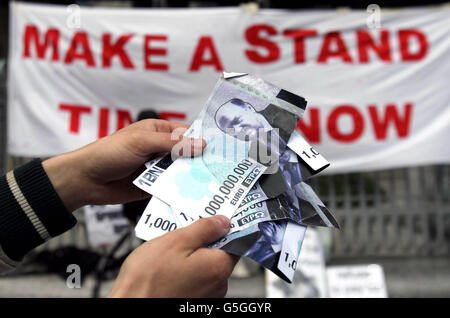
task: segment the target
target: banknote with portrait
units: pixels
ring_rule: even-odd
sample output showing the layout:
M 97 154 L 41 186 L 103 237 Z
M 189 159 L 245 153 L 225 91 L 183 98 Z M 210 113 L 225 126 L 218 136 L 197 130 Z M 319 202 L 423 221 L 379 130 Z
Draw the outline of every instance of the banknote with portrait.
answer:
M 261 222 L 237 232 L 230 233 L 218 241 L 211 244 L 207 247 L 221 249 L 229 253 L 250 258 L 264 267 L 270 270 L 284 280 L 291 283 L 293 279 L 306 227 L 287 220 L 281 220 L 277 221 L 271 221 Z
M 290 137 L 306 107 L 306 101 L 301 97 L 281 89 L 258 78 L 250 75 L 242 75 L 237 77 L 229 78 L 222 77 L 218 82 L 201 113 L 185 134 L 186 136 L 206 139 L 206 147 L 202 156 L 191 158 L 174 158 L 170 154 L 156 161 L 134 181 L 134 184 L 166 203 L 176 210 L 182 210 L 187 216 L 196 219 L 220 214 L 231 217 L 256 182 L 268 169 L 272 169 L 279 161 L 279 157 L 285 150 Z

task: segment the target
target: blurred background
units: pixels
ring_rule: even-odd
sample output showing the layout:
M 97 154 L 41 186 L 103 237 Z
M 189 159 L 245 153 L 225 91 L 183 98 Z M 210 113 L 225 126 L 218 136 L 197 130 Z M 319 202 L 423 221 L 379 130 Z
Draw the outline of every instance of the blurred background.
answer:
M 259 75 L 307 98 L 311 107 L 321 111 L 319 130 L 322 135 L 320 143 L 313 131 L 314 117 L 319 111 L 309 113 L 303 127 L 298 128 L 336 168 L 308 181 L 339 222 L 342 230 L 312 229 L 301 255 L 294 285 L 285 285 L 250 260 L 242 259 L 231 278 L 228 297 L 336 297 L 345 296 L 366 297 L 450 297 L 450 159 L 448 155 L 449 123 L 449 22 L 449 3 L 442 1 L 379 1 L 375 4 L 381 9 L 381 19 L 351 23 L 333 16 L 338 12 L 355 12 L 360 16 L 367 17 L 375 12 L 370 2 L 352 1 L 276 1 L 264 0 L 247 3 L 239 1 L 183 1 L 154 0 L 146 1 L 27 1 L 22 3 L 61 5 L 64 10 L 71 4 L 80 5 L 67 11 L 80 9 L 83 24 L 83 8 L 123 8 L 129 10 L 156 9 L 173 9 L 190 16 L 190 10 L 234 8 L 248 14 L 244 23 L 264 24 L 266 17 L 288 14 L 291 22 L 299 13 L 298 25 L 303 29 L 339 30 L 348 37 L 354 30 L 381 23 L 381 29 L 418 28 L 423 24 L 426 31 L 435 30 L 440 36 L 430 41 L 427 53 L 434 62 L 404 62 L 400 67 L 387 68 L 383 63 L 385 47 L 374 49 L 369 58 L 376 61 L 365 66 L 363 57 L 349 66 L 342 55 L 342 47 L 333 54 L 342 57 L 330 62 L 331 73 L 324 70 L 327 64 L 315 62 L 323 39 L 318 39 L 317 51 L 308 46 L 305 65 L 293 65 L 302 59 L 300 46 L 283 51 L 279 61 L 266 67 L 262 62 L 247 68 L 245 63 L 233 62 L 236 57 L 220 50 L 224 47 L 240 48 L 226 32 L 219 34 L 216 43 L 225 69 L 248 72 Z M 83 87 L 100 80 L 108 80 L 99 71 L 89 70 L 84 63 L 75 64 L 70 74 L 77 80 L 63 85 L 62 91 L 70 87 L 85 95 L 79 103 L 86 104 L 91 99 L 93 113 L 99 112 L 99 116 L 82 124 L 96 126 L 75 141 L 72 126 L 67 133 L 67 113 L 57 114 L 54 123 L 46 123 L 65 132 L 56 136 L 37 114 L 27 116 L 22 114 L 29 103 L 21 94 L 40 100 L 39 91 L 46 90 L 46 96 L 55 95 L 55 82 L 38 83 L 39 66 L 31 73 L 33 61 L 19 60 L 22 53 L 19 48 L 10 48 L 23 40 L 18 30 L 11 31 L 11 5 L 5 1 L 0 6 L 0 170 L 2 174 L 38 156 L 44 157 L 56 154 L 45 152 L 50 147 L 66 151 L 103 136 L 96 124 L 108 105 L 110 111 L 129 108 L 129 117 L 125 116 L 122 125 L 135 120 L 160 117 L 189 123 L 202 107 L 221 71 L 213 62 L 214 51 L 203 56 L 205 66 L 196 73 L 191 81 L 201 83 L 194 89 L 183 82 L 189 81 L 189 72 L 171 66 L 170 70 L 153 75 L 155 83 L 166 81 L 168 86 L 179 85 L 184 93 L 173 98 L 191 98 L 192 102 L 200 101 L 195 109 L 187 110 L 174 101 L 158 100 L 156 93 L 140 97 L 148 102 L 131 109 L 130 100 L 104 99 L 111 104 L 101 104 L 104 91 L 86 91 Z M 89 207 L 75 212 L 79 221 L 76 228 L 32 251 L 15 272 L 0 277 L 0 297 L 100 297 L 106 295 L 125 256 L 141 242 L 134 237 L 133 226 L 145 206 L 145 201 L 125 206 Z M 365 132 L 354 146 L 337 144 L 338 137 L 352 136 L 352 129 L 342 128 L 340 134 L 324 133 L 327 128 L 326 115 L 331 115 L 336 105 L 349 102 L 361 104 L 360 112 L 366 111 L 367 104 L 414 103 L 411 134 L 400 138 L 391 130 L 385 143 Z M 415 140 L 415 135 L 427 132 L 415 118 L 431 121 L 430 114 L 441 114 L 438 125 L 446 127 L 415 146 L 403 148 L 401 159 L 394 150 L 392 164 L 378 154 Z M 380 76 L 367 76 L 368 82 L 355 81 L 353 92 L 351 80 L 345 88 L 338 83 L 345 80 L 350 67 L 363 68 L 363 72 L 380 72 Z M 269 28 L 252 40 L 247 35 L 247 42 L 260 47 L 255 52 L 263 59 L 271 55 L 270 45 L 256 41 L 272 33 Z M 121 68 L 116 73 L 122 84 L 114 88 L 118 94 L 131 95 L 136 94 L 122 83 L 129 78 L 143 76 Z M 81 286 L 70 287 L 67 282 L 69 264 L 78 264 L 81 269 Z M 121 34 L 134 31 L 129 22 L 118 16 L 117 20 L 125 32 L 115 30 L 113 21 L 108 25 L 91 39 L 98 39 L 98 34 L 107 32 Z M 318 74 L 310 79 L 315 82 L 304 90 L 295 86 L 303 71 Z M 40 28 L 42 39 L 46 24 L 41 24 L 39 14 L 17 18 L 16 29 L 27 18 Z M 371 154 L 365 169 L 364 162 L 346 162 L 357 152 Z M 371 88 L 396 77 L 392 87 L 401 83 L 402 90 L 390 93 L 388 87 Z M 174 38 L 209 26 L 195 25 L 190 28 L 179 28 Z M 395 24 L 395 12 L 408 9 L 417 10 L 400 18 L 399 25 Z M 224 24 L 231 23 L 240 35 L 244 31 L 242 24 L 224 19 Z M 271 23 L 280 32 L 289 28 L 290 22 Z M 36 135 L 40 138 L 21 145 L 19 132 L 23 133 L 23 138 Z M 166 32 L 164 24 L 149 27 L 156 35 Z M 437 143 L 443 154 L 439 155 L 423 145 Z M 149 13 L 149 24 L 161 12 L 161 17 L 166 17 L 166 10 Z M 447 17 L 443 27 L 432 23 L 434 11 L 438 20 Z M 407 106 L 398 109 L 400 121 L 407 117 Z M 349 56 L 355 57 L 358 47 L 348 43 Z M 427 105 L 416 105 L 428 99 L 436 108 L 424 111 Z M 393 65 L 407 55 L 393 52 Z M 430 85 L 438 88 L 443 95 L 437 100 Z M 121 127 L 102 123 L 107 126 L 105 135 Z M 419 86 L 429 92 L 414 99 Z M 153 65 L 164 64 L 156 52 Z M 287 44 L 275 36 L 273 41 L 282 47 Z M 35 111 L 45 117 L 48 111 L 38 107 Z M 434 63 L 430 74 L 424 74 L 424 69 Z M 350 114 L 355 122 L 353 128 L 355 134 L 358 116 Z M 180 52 L 175 58 L 182 62 L 185 52 Z M 163 94 L 171 94 L 167 87 L 159 87 Z M 402 47 L 400 43 L 391 45 L 392 51 Z M 388 101 L 384 93 L 399 98 Z M 29 126 L 27 120 L 39 122 L 36 126 Z M 363 120 L 374 119 L 364 112 Z M 7 78 L 17 71 L 13 82 Z M 382 24 L 385 11 L 387 27 Z M 177 48 L 169 46 L 169 55 Z M 333 84 L 337 90 L 326 90 Z M 121 65 L 116 59 L 113 68 Z M 328 80 L 337 73 L 333 83 Z M 62 145 L 66 137 L 69 146 Z M 20 63 L 24 64 L 24 70 L 19 70 Z M 355 100 L 345 99 L 354 94 Z M 219 22 L 211 27 L 221 28 Z M 60 39 L 69 40 L 64 33 Z M 144 34 L 147 25 L 141 24 Z M 46 39 L 49 49 L 52 40 Z M 72 99 L 60 102 L 79 102 Z M 59 72 L 59 66 L 50 70 Z

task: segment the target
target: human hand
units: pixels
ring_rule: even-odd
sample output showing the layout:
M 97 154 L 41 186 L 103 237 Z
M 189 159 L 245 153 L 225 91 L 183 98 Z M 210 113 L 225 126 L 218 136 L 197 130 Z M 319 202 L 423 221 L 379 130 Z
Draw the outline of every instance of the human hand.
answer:
M 98 140 L 84 147 L 69 153 L 54 157 L 44 161 L 43 166 L 51 182 L 69 211 L 73 211 L 87 204 L 116 204 L 139 200 L 150 196 L 133 185 L 132 181 L 142 172 L 144 163 L 162 153 L 170 152 L 177 143 L 181 143 L 177 149 L 182 149 L 182 153 L 176 154 L 185 156 L 198 155 L 203 151 L 205 144 L 203 140 L 183 137 L 181 130 L 185 131 L 188 126 L 163 120 L 148 119 L 137 122 L 111 135 Z
M 229 231 L 230 225 L 229 220 L 223 216 L 216 216 L 201 219 L 187 227 L 176 230 L 141 245 L 128 256 L 122 266 L 118 277 L 115 282 L 109 297 L 225 297 L 228 287 L 228 279 L 239 258 L 222 250 L 202 248 L 206 244 L 214 242 L 223 236 Z

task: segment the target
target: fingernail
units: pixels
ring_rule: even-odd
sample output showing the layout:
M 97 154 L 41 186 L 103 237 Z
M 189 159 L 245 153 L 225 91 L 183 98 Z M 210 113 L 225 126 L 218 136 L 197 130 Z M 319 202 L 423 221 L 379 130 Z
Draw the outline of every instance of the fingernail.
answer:
M 224 229 L 228 230 L 230 227 L 230 222 L 228 218 L 224 216 L 220 215 L 218 215 L 214 217 L 220 224 Z

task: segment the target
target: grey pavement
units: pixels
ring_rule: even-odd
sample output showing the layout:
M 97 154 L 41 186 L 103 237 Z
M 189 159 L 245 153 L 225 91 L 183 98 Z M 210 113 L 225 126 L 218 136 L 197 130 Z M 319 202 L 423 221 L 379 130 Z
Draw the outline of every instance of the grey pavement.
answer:
M 374 263 L 381 264 L 384 269 L 389 297 L 450 297 L 450 258 L 412 258 L 410 259 L 388 259 L 338 260 L 333 261 L 330 265 L 357 264 L 367 264 Z M 56 275 L 33 275 L 18 277 L 0 277 L 0 297 L 90 297 L 95 281 L 93 277 L 87 277 L 83 283 L 80 289 L 71 289 L 67 287 L 64 280 Z M 229 291 L 227 297 L 265 297 L 265 284 L 263 272 L 256 267 L 247 266 L 247 271 L 240 265 L 229 282 Z M 112 286 L 112 281 L 107 281 L 102 285 L 101 296 L 105 298 Z
M 89 276 L 84 280 L 79 289 L 75 288 L 72 289 L 67 287 L 64 279 L 58 275 L 52 274 L 46 274 L 44 275 L 33 275 L 4 277 L 0 277 L 0 297 L 23 298 L 21 297 L 29 298 L 40 297 L 57 298 L 61 297 L 68 298 L 82 298 L 91 297 L 93 288 L 95 284 L 95 280 L 93 276 Z M 229 289 L 227 297 L 265 297 L 264 277 L 261 271 L 247 278 L 231 278 L 229 282 Z M 103 282 L 100 294 L 101 297 L 106 297 L 112 288 L 113 280 Z

